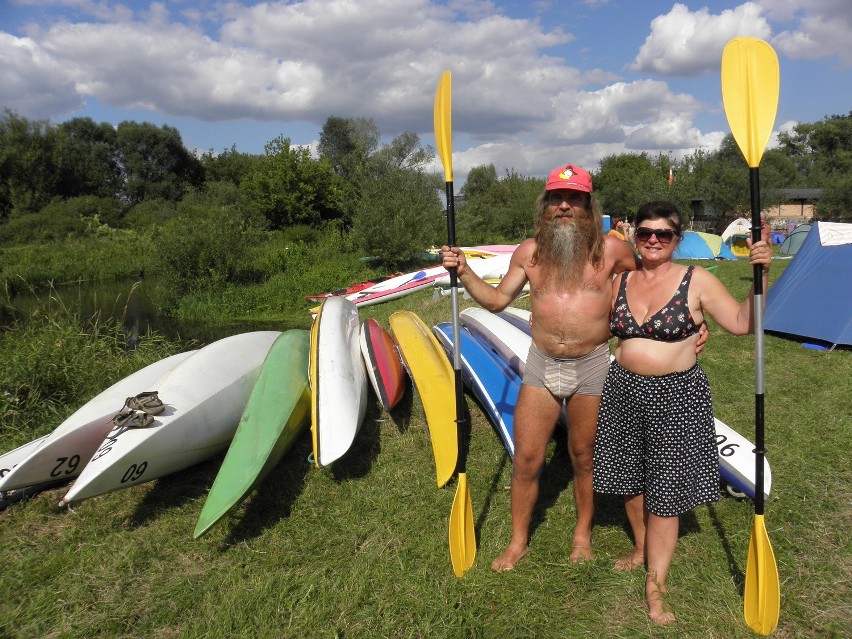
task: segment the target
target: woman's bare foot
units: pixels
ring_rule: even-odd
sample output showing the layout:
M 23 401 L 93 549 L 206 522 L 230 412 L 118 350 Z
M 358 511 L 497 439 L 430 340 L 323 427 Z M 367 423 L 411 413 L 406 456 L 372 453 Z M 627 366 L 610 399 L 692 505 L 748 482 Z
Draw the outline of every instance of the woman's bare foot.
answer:
M 676 621 L 675 613 L 668 609 L 665 599 L 666 591 L 665 587 L 660 587 L 656 582 L 646 581 L 646 596 L 648 607 L 649 618 L 657 625 L 667 625 Z
M 516 546 L 510 543 L 510 544 L 499 557 L 494 560 L 491 565 L 492 569 L 499 572 L 512 570 L 517 562 L 528 554 L 529 550 L 527 545 Z
M 634 570 L 643 566 L 645 561 L 644 552 L 639 550 L 634 549 L 634 551 L 614 562 L 614 569 L 621 572 L 629 572 Z
M 660 625 L 668 625 L 675 622 L 676 618 L 673 612 L 669 611 L 662 610 L 658 613 L 652 612 L 649 608 L 649 617 L 655 624 Z
M 575 564 L 594 560 L 594 555 L 590 546 L 585 544 L 580 545 L 574 545 L 570 557 L 571 562 Z

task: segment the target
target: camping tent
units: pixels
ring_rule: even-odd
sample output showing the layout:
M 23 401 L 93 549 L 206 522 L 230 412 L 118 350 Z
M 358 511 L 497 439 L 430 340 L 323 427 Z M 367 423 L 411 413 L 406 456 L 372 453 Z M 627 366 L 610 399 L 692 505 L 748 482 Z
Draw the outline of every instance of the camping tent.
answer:
M 779 249 L 779 255 L 794 256 L 800 248 L 804 240 L 811 228 L 811 224 L 802 224 L 794 229 L 785 240 Z
M 834 345 L 852 345 L 852 296 L 848 292 L 848 281 L 852 271 L 852 224 L 817 222 L 786 269 L 767 293 L 764 329 L 827 342 Z
M 749 236 L 751 232 L 751 221 L 743 217 L 739 217 L 729 224 L 722 233 L 721 236 L 723 242 L 728 243 L 731 238 L 736 235 L 740 235 Z
M 729 248 L 723 243 L 720 236 L 707 233 L 690 231 L 684 231 L 680 241 L 673 255 L 673 259 L 735 259 Z
M 750 251 L 747 241 L 751 234 L 751 222 L 745 218 L 741 217 L 733 221 L 725 230 L 721 236 L 722 240 L 730 247 L 732 253 L 736 256 L 747 256 Z

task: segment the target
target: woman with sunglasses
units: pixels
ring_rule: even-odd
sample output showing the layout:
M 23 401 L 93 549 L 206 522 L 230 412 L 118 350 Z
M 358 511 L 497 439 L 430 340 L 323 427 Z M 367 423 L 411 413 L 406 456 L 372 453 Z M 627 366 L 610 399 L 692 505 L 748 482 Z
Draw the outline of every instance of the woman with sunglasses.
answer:
M 650 619 L 659 624 L 673 623 L 675 615 L 664 607 L 665 583 L 678 538 L 679 516 L 704 503 L 716 501 L 719 495 L 719 469 L 710 391 L 706 376 L 697 361 L 695 343 L 706 314 L 722 328 L 737 336 L 753 332 L 753 289 L 740 304 L 713 274 L 701 267 L 677 265 L 671 260 L 682 234 L 680 213 L 671 202 L 655 201 L 641 206 L 635 220 L 634 242 L 642 261 L 640 270 L 622 273 L 613 280 L 613 305 L 610 322 L 612 333 L 619 339 L 603 390 L 594 451 L 593 481 L 596 492 L 623 495 L 635 543 L 634 552 L 616 562 L 615 568 L 624 571 L 647 565 L 645 589 Z M 751 245 L 749 262 L 762 265 L 765 291 L 772 253 L 768 226 L 763 225 L 762 240 Z

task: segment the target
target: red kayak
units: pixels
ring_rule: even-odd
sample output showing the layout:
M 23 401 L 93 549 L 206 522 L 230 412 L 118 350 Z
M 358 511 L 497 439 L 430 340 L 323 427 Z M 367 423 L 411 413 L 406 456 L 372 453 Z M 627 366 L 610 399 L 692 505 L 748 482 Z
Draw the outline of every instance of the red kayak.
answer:
M 385 410 L 390 411 L 402 398 L 405 388 L 405 377 L 401 360 L 392 339 L 387 331 L 374 319 L 368 318 L 363 321 L 360 334 L 360 347 L 370 381 L 376 394 Z
M 368 280 L 351 285 L 345 288 L 338 289 L 322 294 L 306 295 L 305 299 L 320 300 L 328 297 L 339 296 L 347 296 L 375 286 L 380 283 L 399 276 L 401 273 L 394 274 L 385 276 L 381 278 L 373 280 Z

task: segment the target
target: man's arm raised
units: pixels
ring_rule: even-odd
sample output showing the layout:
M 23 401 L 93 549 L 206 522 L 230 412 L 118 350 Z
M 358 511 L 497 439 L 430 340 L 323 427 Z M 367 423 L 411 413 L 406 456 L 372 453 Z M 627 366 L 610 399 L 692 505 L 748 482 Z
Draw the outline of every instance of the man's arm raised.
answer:
M 457 247 L 442 246 L 442 265 L 448 269 L 456 266 L 459 280 L 469 295 L 481 306 L 492 312 L 499 312 L 508 306 L 522 290 L 527 281 L 526 273 L 523 266 L 525 262 L 524 255 L 529 251 L 528 247 L 524 248 L 528 240 L 519 246 L 513 254 L 507 272 L 496 287 L 484 282 L 472 269 L 467 267 L 467 261 L 462 251 Z

